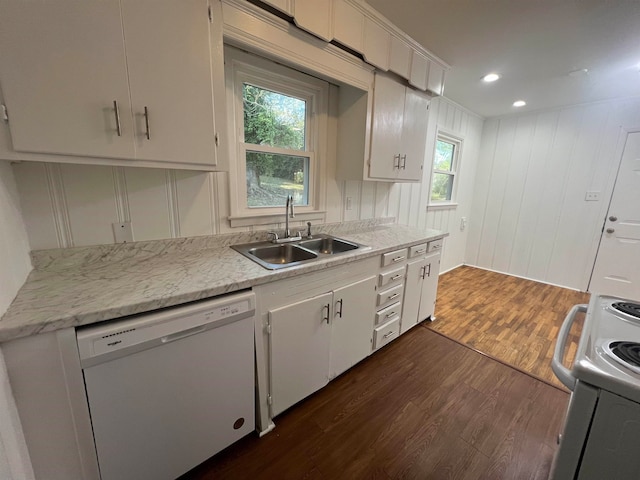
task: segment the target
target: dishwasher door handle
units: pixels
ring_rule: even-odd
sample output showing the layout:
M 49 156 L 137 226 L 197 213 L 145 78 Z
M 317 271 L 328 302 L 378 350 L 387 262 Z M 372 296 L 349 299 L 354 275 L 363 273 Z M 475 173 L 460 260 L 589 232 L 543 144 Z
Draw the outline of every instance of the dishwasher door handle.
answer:
M 161 338 L 161 343 L 168 343 L 200 333 L 207 329 L 207 325 L 202 325 L 185 330 L 168 335 Z
M 580 312 L 587 312 L 588 305 L 584 304 L 579 304 L 573 306 L 567 315 L 560 329 L 554 351 L 552 362 L 552 369 L 558 379 L 568 388 L 572 391 L 574 390 L 577 379 L 574 377 L 569 369 L 563 365 L 563 359 L 565 351 L 566 343 L 571 327 L 575 320 L 576 315 Z

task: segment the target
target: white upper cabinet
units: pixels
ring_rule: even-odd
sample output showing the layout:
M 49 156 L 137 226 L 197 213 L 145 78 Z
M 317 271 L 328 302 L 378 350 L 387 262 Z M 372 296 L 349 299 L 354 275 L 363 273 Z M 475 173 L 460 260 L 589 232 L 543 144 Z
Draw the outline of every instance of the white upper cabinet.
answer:
M 377 22 L 368 17 L 365 17 L 364 26 L 364 40 L 363 51 L 364 59 L 370 64 L 384 71 L 389 70 L 389 61 L 391 38 L 390 33 Z
M 124 44 L 119 3 L 115 1 L 88 2 L 83 0 L 67 0 L 55 2 L 37 2 L 3 1 L 0 5 L 0 81 L 10 117 L 11 136 L 14 149 L 19 151 L 126 158 L 134 158 L 134 149 Z
M 424 94 L 401 84 L 389 76 L 377 74 L 375 80 L 369 166 L 369 176 L 373 179 L 405 181 L 420 181 L 422 177 L 422 167 L 424 160 L 428 115 L 429 98 Z
M 216 170 L 216 127 L 214 108 L 214 73 L 223 66 L 211 63 L 215 52 L 221 51 L 212 42 L 209 2 L 205 0 L 104 0 L 99 2 L 82 0 L 61 0 L 54 2 L 2 2 L 0 14 L 0 81 L 10 117 L 9 127 L 15 151 L 77 156 L 78 163 L 118 163 L 116 159 L 131 159 L 131 165 L 168 166 Z M 51 155 L 34 158 L 39 160 L 66 161 Z
M 409 83 L 419 89 L 426 90 L 427 88 L 429 61 L 426 56 L 415 50 L 412 53 L 410 74 L 409 79 Z
M 333 15 L 333 0 L 295 0 L 294 19 L 297 26 L 311 33 L 328 42 L 333 40 L 333 29 L 332 25 Z
M 444 91 L 445 69 L 441 66 L 433 62 L 430 62 L 430 65 L 428 77 L 428 82 L 427 89 L 432 92 L 438 95 L 443 95 Z
M 265 4 L 269 5 L 286 14 L 293 17 L 293 8 L 294 8 L 293 4 L 294 0 L 263 0 Z
M 397 36 L 393 35 L 391 36 L 390 53 L 390 58 L 389 69 L 404 78 L 409 78 L 411 70 L 411 61 L 412 49 L 406 42 Z
M 200 164 L 214 164 L 215 150 L 214 102 L 212 89 L 209 33 L 209 23 L 206 0 L 128 0 L 122 2 L 124 31 L 129 75 L 137 160 L 182 161 Z
M 333 34 L 335 40 L 359 53 L 363 53 L 364 31 L 364 14 L 350 3 L 344 0 L 334 0 L 333 9 Z

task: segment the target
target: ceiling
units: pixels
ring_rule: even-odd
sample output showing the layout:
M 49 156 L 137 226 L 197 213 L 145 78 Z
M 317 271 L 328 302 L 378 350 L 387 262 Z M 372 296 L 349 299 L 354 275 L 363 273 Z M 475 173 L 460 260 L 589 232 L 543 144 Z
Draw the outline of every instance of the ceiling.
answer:
M 488 117 L 623 97 L 640 96 L 640 0 L 367 0 L 367 2 L 409 35 L 451 66 L 445 85 L 445 96 L 479 114 Z M 485 83 L 480 79 L 489 72 L 499 73 L 503 78 L 493 83 Z M 521 99 L 527 102 L 526 106 L 518 108 L 512 106 L 513 102 Z M 589 69 L 583 74 L 580 69 Z

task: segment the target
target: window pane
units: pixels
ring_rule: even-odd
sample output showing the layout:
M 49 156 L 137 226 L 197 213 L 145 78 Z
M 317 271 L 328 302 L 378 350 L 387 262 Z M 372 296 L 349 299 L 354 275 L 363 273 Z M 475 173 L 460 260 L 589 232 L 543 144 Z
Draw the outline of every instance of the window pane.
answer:
M 249 207 L 262 207 L 285 206 L 287 195 L 293 195 L 294 205 L 308 205 L 309 185 L 309 157 L 283 155 L 251 151 L 246 151 L 246 160 L 247 203 Z
M 433 185 L 431 195 L 431 201 L 450 201 L 452 198 L 452 192 L 454 176 L 450 174 L 434 173 Z
M 455 149 L 455 145 L 451 143 L 440 140 L 438 140 L 436 146 L 436 151 L 434 165 L 434 169 L 438 170 L 451 171 L 453 166 L 453 158 Z
M 278 93 L 245 83 L 243 87 L 244 122 L 244 135 L 246 143 L 299 150 L 305 150 L 305 137 L 306 101 Z

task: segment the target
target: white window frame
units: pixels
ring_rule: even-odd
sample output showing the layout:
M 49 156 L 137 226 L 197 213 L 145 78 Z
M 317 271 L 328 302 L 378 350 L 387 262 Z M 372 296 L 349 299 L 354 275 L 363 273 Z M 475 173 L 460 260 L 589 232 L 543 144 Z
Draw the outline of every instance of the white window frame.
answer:
M 457 200 L 457 190 L 462 154 L 464 143 L 464 138 L 442 129 L 440 127 L 437 131 L 435 140 L 433 145 L 433 152 L 432 171 L 429 192 L 429 209 L 454 208 L 458 205 Z M 436 172 L 453 176 L 451 199 L 449 200 L 436 201 L 432 200 L 432 191 Z M 435 159 L 437 144 L 438 141 L 454 144 L 454 154 L 452 160 L 452 166 L 451 170 L 439 170 L 435 168 Z
M 305 136 L 305 150 L 299 151 L 300 156 L 309 157 L 308 205 L 295 206 L 296 220 L 324 219 L 325 166 L 319 159 L 326 157 L 328 142 L 328 113 L 329 83 L 310 76 L 256 55 L 250 54 L 229 46 L 225 46 L 225 72 L 229 125 L 231 125 L 230 168 L 229 176 L 230 186 L 230 214 L 229 219 L 231 227 L 282 223 L 284 216 L 284 197 L 282 207 L 248 207 L 247 202 L 246 175 L 246 150 L 259 151 L 297 155 L 297 151 L 267 146 L 257 148 L 253 145 L 244 143 L 244 123 L 243 84 L 247 83 L 283 94 L 303 99 L 307 102 L 305 125 L 307 130 Z

